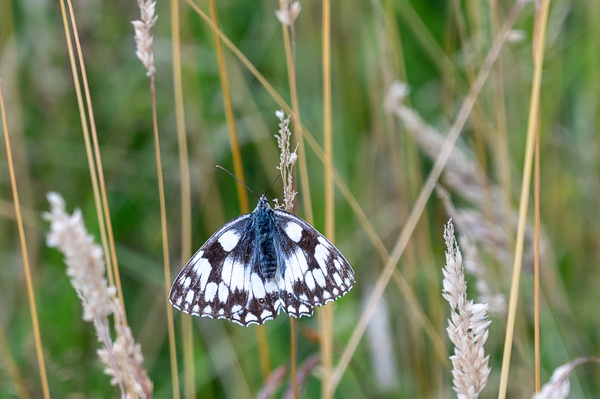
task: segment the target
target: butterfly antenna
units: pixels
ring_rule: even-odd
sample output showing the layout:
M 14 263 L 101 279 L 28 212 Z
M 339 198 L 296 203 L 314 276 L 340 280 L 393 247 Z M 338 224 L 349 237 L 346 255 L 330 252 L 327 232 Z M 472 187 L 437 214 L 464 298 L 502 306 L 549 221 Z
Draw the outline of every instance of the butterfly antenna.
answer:
M 264 193 L 266 195 L 268 192 L 273 186 L 281 176 L 281 172 L 275 179 L 272 183 Z
M 230 171 L 223 167 L 219 165 L 216 165 L 216 167 L 226 172 L 231 176 L 249 191 L 254 195 L 256 196 L 256 198 L 260 200 L 260 197 L 243 182 L 230 172 Z

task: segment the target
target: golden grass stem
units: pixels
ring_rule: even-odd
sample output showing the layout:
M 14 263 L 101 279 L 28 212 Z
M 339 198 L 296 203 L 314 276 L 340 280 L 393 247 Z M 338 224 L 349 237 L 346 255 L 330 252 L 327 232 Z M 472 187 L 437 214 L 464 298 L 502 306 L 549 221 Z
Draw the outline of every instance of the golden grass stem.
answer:
M 87 153 L 96 161 L 95 169 L 96 173 L 92 175 L 92 179 L 97 178 L 102 207 L 101 211 L 97 209 L 98 213 L 103 215 L 106 230 L 108 247 L 110 256 L 106 255 L 107 266 L 107 270 L 112 268 L 114 280 L 114 285 L 116 285 L 119 299 L 123 308 L 125 324 L 126 322 L 126 312 L 115 246 L 112 225 L 106 192 L 106 188 L 103 171 L 103 166 L 99 147 L 93 107 L 90 93 L 85 64 L 78 33 L 76 21 L 71 1 L 67 0 L 69 11 L 69 16 L 72 28 L 73 37 L 75 41 L 75 47 L 79 61 L 79 65 L 87 107 L 87 114 L 89 118 L 89 133 L 91 133 L 91 140 L 93 147 L 93 153 Z M 75 72 L 74 79 L 78 76 Z M 86 127 L 83 132 L 88 132 Z
M 288 77 L 292 107 L 292 117 L 294 136 L 297 143 L 300 154 L 299 161 L 300 176 L 303 196 L 302 194 L 305 217 L 311 225 L 313 223 L 312 208 L 310 198 L 310 190 L 307 165 L 304 149 L 304 143 L 298 98 L 296 69 L 294 52 L 295 44 L 295 33 L 294 21 L 289 25 L 282 23 L 282 32 L 288 72 Z M 292 394 L 294 399 L 298 399 L 297 368 L 297 338 L 296 336 L 297 324 L 296 318 L 290 317 L 290 345 L 291 349 L 290 358 L 290 374 L 292 389 Z M 280 8 L 286 7 L 284 0 L 280 0 Z M 293 179 L 294 186 L 296 185 L 296 179 Z M 295 187 L 291 188 L 295 191 Z
M 518 295 L 524 243 L 524 239 L 530 187 L 536 133 L 539 129 L 539 117 L 541 84 L 547 22 L 549 10 L 549 1 L 545 0 L 536 13 L 536 27 L 534 36 L 533 51 L 534 72 L 531 92 L 527 133 L 525 158 L 524 162 L 519 211 L 519 220 L 516 243 L 507 319 L 507 323 L 498 396 L 499 399 L 504 399 L 506 396 L 515 322 L 518 299 Z
M 161 226 L 161 230 L 163 257 L 164 274 L 165 302 L 166 308 L 171 370 L 173 399 L 180 399 L 180 394 L 175 337 L 173 315 L 173 309 L 170 305 L 167 300 L 169 294 L 171 278 L 170 273 L 170 265 L 168 241 L 165 195 L 164 188 L 164 183 L 160 150 L 160 143 L 158 131 L 158 127 L 156 105 L 156 95 L 154 74 L 150 78 L 152 106 L 153 131 L 155 152 L 157 171 L 157 180 L 159 195 Z
M 449 156 L 473 108 L 477 96 L 480 92 L 499 53 L 509 33 L 525 3 L 519 0 L 512 9 L 492 47 L 488 53 L 480 70 L 469 91 L 468 95 L 460 109 L 455 121 L 449 130 L 443 146 L 406 222 L 395 245 L 389 260 L 386 264 L 364 308 L 363 312 L 343 353 L 334 371 L 332 379 L 334 387 L 338 384 L 351 359 L 366 328 L 368 322 L 392 275 L 396 264 L 403 253 L 430 196 Z
M 224 105 L 228 128 L 234 166 L 234 174 L 243 182 L 245 182 L 243 166 L 237 131 L 235 122 L 235 118 L 229 85 L 229 81 L 225 58 L 221 42 L 222 36 L 215 33 L 215 49 L 217 58 L 221 85 Z M 260 325 L 256 327 L 263 379 L 266 380 L 271 370 L 269 350 L 267 337 L 264 325 Z M 241 213 L 248 213 L 249 209 L 247 193 L 244 187 L 237 185 L 238 194 L 240 205 Z M 218 29 L 218 17 L 216 4 L 215 0 L 209 0 L 211 26 Z
M 296 336 L 297 324 L 295 317 L 290 317 L 290 374 L 292 390 L 292 394 L 294 399 L 298 399 L 299 395 L 298 395 L 297 372 L 297 366 L 296 368 L 297 360 L 297 340 Z
M 534 171 L 534 351 L 535 373 L 535 392 L 539 392 L 541 388 L 540 341 L 540 172 L 540 160 L 541 156 L 540 149 L 540 125 L 539 121 L 541 114 L 541 107 L 538 101 L 537 115 L 538 121 L 535 133 L 535 148 Z M 538 23 L 535 28 L 539 28 Z
M 325 157 L 324 168 L 325 222 L 325 234 L 333 243 L 335 232 L 333 178 L 332 141 L 332 109 L 331 78 L 331 0 L 324 0 L 322 4 L 322 42 L 323 52 L 322 57 L 323 79 L 323 118 L 324 152 Z M 333 394 L 333 387 L 331 379 L 332 372 L 333 338 L 333 318 L 332 305 L 319 308 L 318 317 L 320 332 L 320 345 L 322 372 L 321 398 L 330 399 Z
M 74 54 L 74 48 L 71 38 L 64 0 L 60 1 L 62 19 L 64 28 L 73 80 L 81 122 L 86 154 L 94 198 L 97 218 L 100 231 L 100 237 L 107 266 L 107 276 L 110 285 L 115 285 L 115 282 L 109 256 L 108 242 L 105 223 L 103 215 L 95 163 L 88 129 L 87 116 L 85 112 L 82 92 Z
M 24 230 L 18 192 L 8 128 L 2 85 L 0 79 L 0 104 L 7 157 L 8 166 L 17 224 L 18 229 L 24 268 L 29 305 L 32 322 L 36 352 L 43 394 L 43 398 L 50 398 L 49 390 L 40 331 L 33 283 L 31 269 Z
M 181 256 L 182 262 L 190 258 L 192 253 L 191 226 L 191 189 L 188 148 L 187 144 L 181 68 L 180 33 L 180 13 L 179 0 L 171 0 L 172 52 L 175 110 L 175 118 L 179 153 L 180 175 L 181 211 Z M 184 381 L 184 398 L 191 399 L 195 397 L 195 378 L 194 347 L 192 321 L 190 317 L 185 316 L 181 318 L 182 340 L 184 348 L 183 355 Z

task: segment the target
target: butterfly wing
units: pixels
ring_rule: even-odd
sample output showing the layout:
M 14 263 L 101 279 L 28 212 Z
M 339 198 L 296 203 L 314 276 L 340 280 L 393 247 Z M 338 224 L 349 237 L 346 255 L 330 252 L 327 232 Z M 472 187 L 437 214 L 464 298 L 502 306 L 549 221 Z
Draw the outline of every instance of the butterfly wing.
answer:
M 280 272 L 277 277 L 284 309 L 289 314 L 297 318 L 303 315 L 312 315 L 314 306 L 321 306 L 344 295 L 351 289 L 354 282 L 354 272 L 351 266 L 338 249 L 324 236 L 304 220 L 290 213 L 279 210 L 275 210 L 276 245 L 278 253 Z
M 260 324 L 275 317 L 281 306 L 279 299 L 279 289 L 274 282 L 263 282 L 253 265 L 255 256 L 256 236 L 253 214 L 245 214 L 227 223 L 209 238 L 183 268 L 176 278 L 170 290 L 169 301 L 177 309 L 191 315 L 228 319 L 241 325 Z

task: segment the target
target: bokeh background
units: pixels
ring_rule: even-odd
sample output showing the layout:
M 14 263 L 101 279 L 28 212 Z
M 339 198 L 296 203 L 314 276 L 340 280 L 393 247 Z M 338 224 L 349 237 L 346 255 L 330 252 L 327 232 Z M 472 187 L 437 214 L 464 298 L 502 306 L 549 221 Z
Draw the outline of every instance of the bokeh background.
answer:
M 410 90 L 403 103 L 444 138 L 515 1 L 335 1 L 331 6 L 331 59 L 334 167 L 389 252 L 393 248 L 433 163 L 425 142 L 384 106 L 392 82 L 406 82 Z M 66 276 L 62 255 L 44 245 L 48 226 L 41 216 L 48 208 L 46 193 L 53 190 L 63 195 L 70 210 L 81 207 L 88 230 L 98 238 L 98 223 L 59 2 L 39 0 L 0 1 L 0 75 L 6 106 L 49 383 L 53 398 L 99 398 L 119 396 L 95 354 L 98 344 L 92 326 L 81 319 L 81 305 Z M 600 56 L 599 2 L 554 0 L 550 8 L 541 92 L 540 126 L 541 144 L 542 301 L 541 338 L 542 383 L 547 381 L 555 368 L 575 357 L 600 353 L 600 275 L 598 267 L 600 243 L 599 126 Z M 129 324 L 142 349 L 156 398 L 172 397 L 162 263 L 160 219 L 149 81 L 135 51 L 131 21 L 140 17 L 136 1 L 108 2 L 77 0 L 73 5 L 89 80 Z M 445 328 L 449 310 L 440 293 L 444 260 L 443 226 L 450 214 L 438 196 L 432 195 L 380 304 L 336 391 L 335 397 L 453 397 L 451 363 L 440 358 L 408 303 L 399 275 L 408 282 L 420 309 L 451 354 Z M 478 211 L 487 229 L 494 225 L 505 241 L 477 240 L 480 231 L 457 231 L 476 240 L 485 277 L 468 275 L 470 298 L 479 301 L 478 280 L 484 278 L 492 293 L 508 300 L 516 226 L 511 216 L 498 220 L 493 216 L 499 195 L 516 216 L 522 176 L 533 69 L 532 50 L 536 3 L 530 2 L 522 9 L 481 92 L 456 147 L 483 174 L 488 206 L 473 203 L 469 187 L 442 182 L 457 209 Z M 216 163 L 234 169 L 212 30 L 185 1 L 180 3 L 182 81 L 191 181 L 193 248 L 199 247 L 220 225 L 241 213 L 235 181 L 215 168 Z M 0 397 L 15 397 L 21 384 L 32 398 L 42 396 L 4 144 L 0 164 L 0 324 L 1 330 Z M 184 351 L 193 351 L 196 397 L 254 397 L 265 383 L 261 371 L 255 327 L 245 328 L 220 320 L 193 318 L 193 349 L 181 343 L 181 313 L 175 319 L 179 362 Z M 246 181 L 253 190 L 262 192 L 278 174 L 279 154 L 275 138 L 279 105 L 234 53 L 224 48 Z M 181 259 L 182 230 L 179 157 L 175 121 L 170 1 L 158 1 L 154 37 L 157 107 L 165 181 L 172 278 L 187 259 Z M 282 28 L 275 15 L 278 1 L 218 1 L 219 23 L 224 33 L 289 104 L 290 94 Z M 334 306 L 334 365 L 346 346 L 385 263 L 347 198 L 335 189 L 335 242 L 356 270 L 356 287 Z M 301 0 L 302 9 L 295 24 L 295 53 L 300 113 L 307 130 L 323 148 L 322 2 Z M 529 397 L 534 387 L 533 328 L 533 283 L 531 262 L 524 262 L 509 385 L 509 397 Z M 489 314 L 492 322 L 486 347 L 492 370 L 482 397 L 496 397 L 506 324 L 506 306 Z M 315 226 L 323 232 L 325 220 L 324 164 L 308 144 L 304 146 Z M 266 324 L 272 369 L 289 363 L 290 322 L 286 315 Z M 298 366 L 319 352 L 317 317 L 298 320 Z M 595 397 L 600 390 L 598 365 L 580 366 L 571 378 L 573 397 Z M 307 374 L 305 398 L 320 395 L 320 367 L 314 365 Z M 199 0 L 198 6 L 208 14 L 208 2 Z M 279 183 L 269 194 L 281 198 Z M 532 241 L 527 241 L 525 252 L 532 253 Z M 13 362 L 19 374 L 8 373 Z M 308 195 L 300 190 L 298 204 Z

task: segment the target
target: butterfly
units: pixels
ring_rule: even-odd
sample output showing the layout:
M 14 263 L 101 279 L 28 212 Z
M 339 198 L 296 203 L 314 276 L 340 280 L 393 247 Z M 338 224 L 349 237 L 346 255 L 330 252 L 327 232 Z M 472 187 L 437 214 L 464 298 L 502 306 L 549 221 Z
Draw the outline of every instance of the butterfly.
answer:
M 229 320 L 240 325 L 262 324 L 276 317 L 281 310 L 296 318 L 312 315 L 314 306 L 321 306 L 344 295 L 351 289 L 354 282 L 354 270 L 338 249 L 324 236 L 300 217 L 286 211 L 270 208 L 266 194 L 261 194 L 254 212 L 240 216 L 225 224 L 204 243 L 182 269 L 174 281 L 169 294 L 169 301 L 175 308 L 188 314 Z

